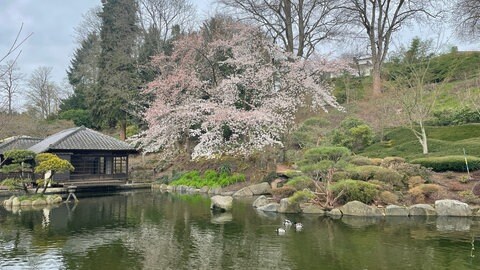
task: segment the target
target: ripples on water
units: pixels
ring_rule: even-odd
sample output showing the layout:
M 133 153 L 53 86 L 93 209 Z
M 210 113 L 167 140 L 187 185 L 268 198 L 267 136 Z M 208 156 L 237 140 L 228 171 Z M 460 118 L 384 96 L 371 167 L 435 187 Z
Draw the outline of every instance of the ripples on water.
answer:
M 251 201 L 235 201 L 232 213 L 212 214 L 209 209 L 209 199 L 201 196 L 163 194 L 154 192 L 134 192 L 94 198 L 82 198 L 77 206 L 63 205 L 48 211 L 43 210 L 10 212 L 0 207 L 0 269 L 321 269 L 480 269 L 480 248 L 472 249 L 480 240 L 479 220 L 463 219 L 390 218 L 386 219 L 344 217 L 340 220 L 304 215 L 283 215 L 259 212 L 251 208 Z M 300 233 L 289 229 L 285 235 L 277 235 L 275 229 L 280 226 L 285 218 L 303 222 L 305 227 Z

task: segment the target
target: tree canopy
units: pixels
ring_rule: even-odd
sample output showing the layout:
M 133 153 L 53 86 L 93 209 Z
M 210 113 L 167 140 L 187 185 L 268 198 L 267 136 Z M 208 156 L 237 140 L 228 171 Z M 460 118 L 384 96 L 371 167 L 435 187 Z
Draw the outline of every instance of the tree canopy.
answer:
M 144 115 L 149 127 L 138 140 L 146 152 L 160 151 L 167 156 L 178 150 L 177 142 L 194 140 L 195 144 L 191 158 L 216 157 L 224 154 L 247 156 L 267 146 L 282 146 L 281 136 L 293 123 L 297 110 L 304 106 L 310 106 L 316 109 L 339 108 L 329 86 L 324 83 L 321 76 L 328 72 L 337 71 L 340 67 L 323 59 L 308 60 L 300 59 L 284 51 L 268 41 L 264 32 L 254 27 L 217 17 L 204 24 L 200 31 L 184 36 L 176 41 L 171 55 L 161 54 L 153 58 L 153 63 L 162 73 L 148 85 L 146 92 L 155 95 L 154 100 Z

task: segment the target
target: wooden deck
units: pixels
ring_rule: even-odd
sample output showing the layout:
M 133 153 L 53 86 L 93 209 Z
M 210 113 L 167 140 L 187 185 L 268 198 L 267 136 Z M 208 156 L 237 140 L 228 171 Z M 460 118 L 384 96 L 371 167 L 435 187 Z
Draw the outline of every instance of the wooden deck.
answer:
M 82 188 L 99 187 L 118 187 L 118 186 L 126 184 L 126 180 L 116 180 L 96 179 L 90 179 L 88 180 L 87 180 L 66 181 L 62 183 L 65 188 L 74 187 Z

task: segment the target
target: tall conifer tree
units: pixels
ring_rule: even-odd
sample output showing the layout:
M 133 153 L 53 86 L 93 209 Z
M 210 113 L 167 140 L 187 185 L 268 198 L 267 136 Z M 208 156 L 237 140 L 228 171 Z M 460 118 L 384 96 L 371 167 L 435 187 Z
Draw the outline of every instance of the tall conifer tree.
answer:
M 136 24 L 137 4 L 135 0 L 109 0 L 103 2 L 103 10 L 100 15 L 102 22 L 100 37 L 101 37 L 101 52 L 99 60 L 99 79 L 96 94 L 96 103 L 93 109 L 93 116 L 102 120 L 102 125 L 111 127 L 118 126 L 120 129 L 120 139 L 126 139 L 126 128 L 130 101 L 134 100 L 139 91 L 139 82 L 134 53 L 137 37 L 139 31 Z

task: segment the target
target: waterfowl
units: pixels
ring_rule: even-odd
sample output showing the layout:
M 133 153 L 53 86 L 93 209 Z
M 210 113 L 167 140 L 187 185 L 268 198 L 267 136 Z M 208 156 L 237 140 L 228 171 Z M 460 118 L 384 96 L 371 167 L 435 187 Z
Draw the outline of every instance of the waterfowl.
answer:
M 286 226 L 287 227 L 292 226 L 293 223 L 291 223 L 293 222 L 287 219 L 285 219 L 283 223 L 285 227 Z
M 278 235 L 284 235 L 286 232 L 287 231 L 283 228 L 277 228 L 276 231 Z
M 295 221 L 294 226 L 296 230 L 297 231 L 301 231 L 303 228 L 303 224 L 302 223 L 298 223 L 296 222 Z

